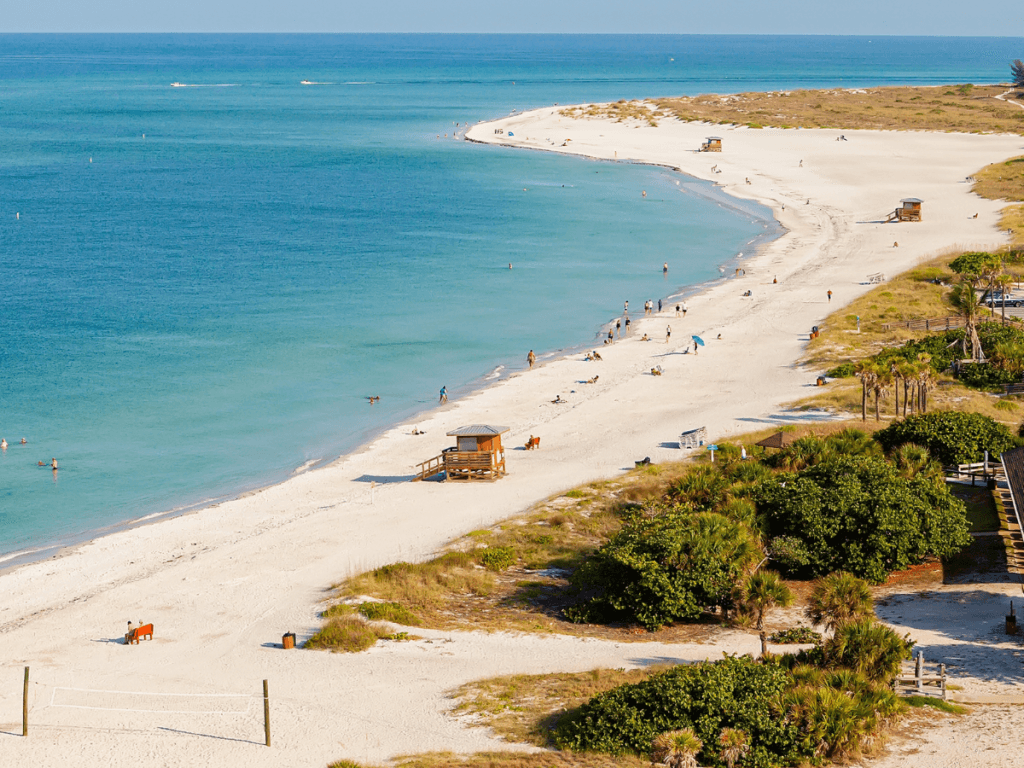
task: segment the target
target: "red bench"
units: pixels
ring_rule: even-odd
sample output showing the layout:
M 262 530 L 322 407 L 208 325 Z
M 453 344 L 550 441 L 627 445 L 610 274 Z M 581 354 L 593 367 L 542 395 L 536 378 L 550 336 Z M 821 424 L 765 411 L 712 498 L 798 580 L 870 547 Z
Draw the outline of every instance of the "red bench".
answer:
M 153 635 L 153 624 L 149 623 L 133 629 L 125 635 L 126 644 L 138 644 L 141 639 L 152 639 Z

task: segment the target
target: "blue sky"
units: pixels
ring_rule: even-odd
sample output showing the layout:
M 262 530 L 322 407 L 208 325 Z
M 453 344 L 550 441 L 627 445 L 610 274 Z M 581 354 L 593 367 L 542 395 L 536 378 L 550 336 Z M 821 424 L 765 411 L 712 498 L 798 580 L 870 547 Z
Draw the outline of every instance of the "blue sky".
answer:
M 708 0 L 473 0 L 235 0 L 171 0 L 157 3 L 134 0 L 15 0 L 5 3 L 0 17 L 0 31 L 9 32 L 527 32 L 592 33 L 927 35 L 1023 36 L 1024 17 L 1019 0 L 984 0 L 966 3 L 961 0 L 932 0 L 911 4 L 882 0 L 835 2 L 831 0 Z

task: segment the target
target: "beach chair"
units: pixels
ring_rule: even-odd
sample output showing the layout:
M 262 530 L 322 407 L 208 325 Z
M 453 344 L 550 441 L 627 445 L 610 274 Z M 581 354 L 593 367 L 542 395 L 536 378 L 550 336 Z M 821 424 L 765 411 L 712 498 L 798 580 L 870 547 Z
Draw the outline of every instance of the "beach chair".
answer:
M 707 436 L 706 427 L 701 427 L 696 429 L 690 430 L 682 433 L 679 438 L 679 449 L 690 449 L 700 447 L 706 440 Z
M 884 283 L 886 279 L 884 273 L 875 273 L 868 276 L 868 280 L 870 284 L 880 284 Z

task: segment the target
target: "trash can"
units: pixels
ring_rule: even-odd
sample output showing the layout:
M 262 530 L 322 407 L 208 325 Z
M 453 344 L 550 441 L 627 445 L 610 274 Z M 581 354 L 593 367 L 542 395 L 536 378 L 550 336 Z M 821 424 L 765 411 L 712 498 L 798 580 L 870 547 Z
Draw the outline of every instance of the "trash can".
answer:
M 282 645 L 284 649 L 293 649 L 295 646 L 295 637 L 296 637 L 294 633 L 289 632 L 283 635 L 282 640 Z

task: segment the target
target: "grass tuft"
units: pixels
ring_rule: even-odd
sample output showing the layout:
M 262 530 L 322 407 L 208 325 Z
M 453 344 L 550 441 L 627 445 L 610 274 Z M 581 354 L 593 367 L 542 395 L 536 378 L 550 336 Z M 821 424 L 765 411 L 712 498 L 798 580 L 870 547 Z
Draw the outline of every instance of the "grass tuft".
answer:
M 394 602 L 365 602 L 360 605 L 358 611 L 369 621 L 385 621 L 405 626 L 420 626 L 422 622 L 418 617 L 402 604 Z
M 902 700 L 912 707 L 931 707 L 946 713 L 960 715 L 969 712 L 968 708 L 951 702 L 934 697 L 928 696 L 919 696 L 915 695 L 906 697 Z

